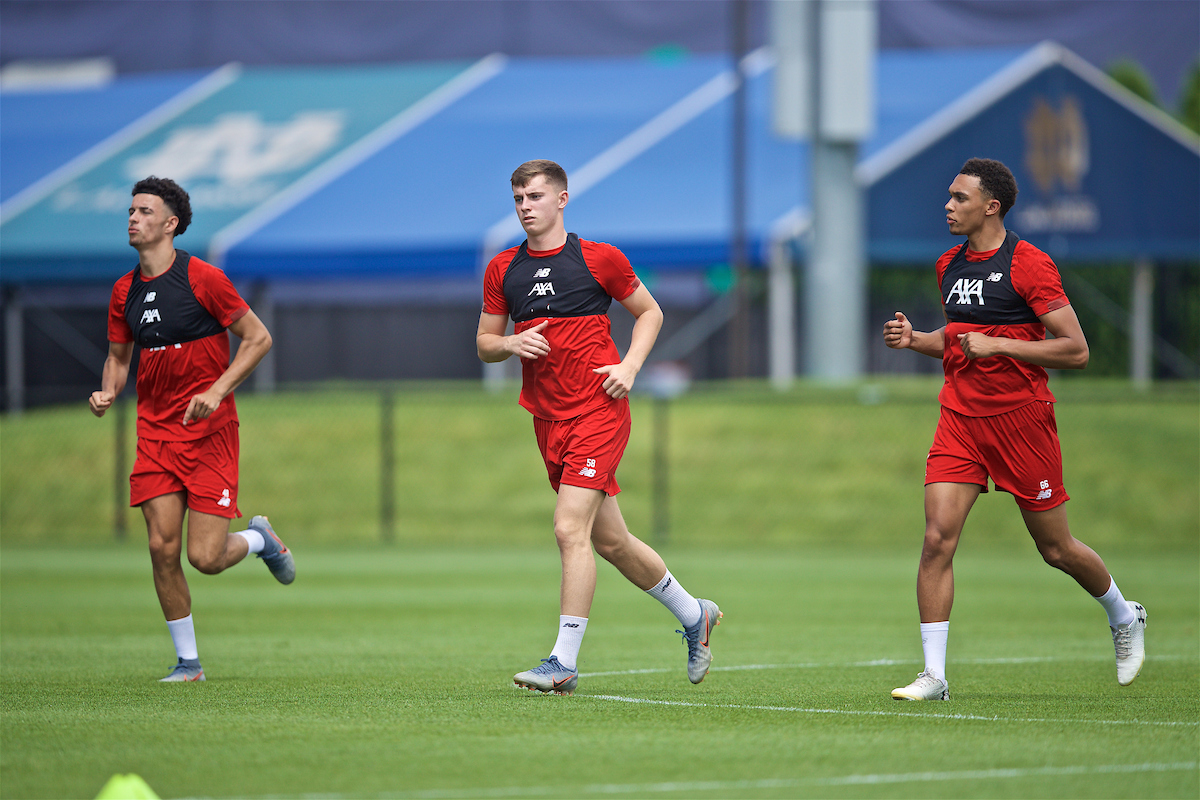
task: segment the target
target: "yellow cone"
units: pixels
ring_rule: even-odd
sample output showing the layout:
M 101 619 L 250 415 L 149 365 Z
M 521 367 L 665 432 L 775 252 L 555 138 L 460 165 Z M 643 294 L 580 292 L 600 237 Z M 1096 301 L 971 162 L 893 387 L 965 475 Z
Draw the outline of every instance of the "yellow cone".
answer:
M 117 773 L 106 783 L 97 796 L 96 800 L 159 800 L 158 796 L 148 784 L 139 776 L 135 774 L 122 775 Z

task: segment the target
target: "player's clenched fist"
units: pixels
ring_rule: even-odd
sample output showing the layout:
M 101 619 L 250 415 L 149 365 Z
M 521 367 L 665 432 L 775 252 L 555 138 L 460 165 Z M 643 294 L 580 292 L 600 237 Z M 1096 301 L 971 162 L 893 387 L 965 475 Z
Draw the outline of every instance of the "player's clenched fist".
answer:
M 92 413 L 98 417 L 102 417 L 106 411 L 110 408 L 115 399 L 114 393 L 103 391 L 94 391 L 89 398 L 89 406 Z
M 510 337 L 510 348 L 512 353 L 522 358 L 535 359 L 549 354 L 550 347 L 547 339 L 542 335 L 542 331 L 549 325 L 549 319 L 536 325 Z
M 911 345 L 913 328 L 910 322 L 902 312 L 895 312 L 895 319 L 886 322 L 884 328 L 884 337 L 885 343 L 889 348 L 900 349 L 907 348 Z

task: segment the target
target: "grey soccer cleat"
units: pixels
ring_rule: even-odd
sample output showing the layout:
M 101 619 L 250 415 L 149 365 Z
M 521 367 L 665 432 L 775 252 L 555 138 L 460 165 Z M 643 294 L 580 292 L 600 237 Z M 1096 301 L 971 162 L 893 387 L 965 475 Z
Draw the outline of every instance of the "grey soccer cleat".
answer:
M 206 680 L 199 659 L 187 659 L 179 658 L 177 663 L 171 672 L 167 676 L 160 680 L 160 682 L 201 682 Z
M 894 689 L 891 694 L 892 698 L 897 700 L 918 701 L 926 701 L 949 700 L 948 682 L 929 673 L 921 672 L 915 681 L 907 686 Z
M 700 683 L 707 675 L 712 658 L 709 642 L 712 629 L 720 623 L 723 614 L 714 602 L 704 599 L 698 599 L 701 612 L 700 618 L 696 624 L 682 631 L 678 630 L 675 632 L 683 634 L 683 641 L 688 645 L 688 658 L 687 667 L 689 680 L 694 684 Z
M 268 567 L 274 577 L 281 583 L 286 585 L 292 583 L 295 577 L 295 568 L 293 556 L 290 551 L 275 534 L 266 516 L 259 515 L 252 518 L 248 527 L 261 533 L 264 540 L 264 550 L 257 555 Z
M 572 695 L 577 685 L 578 677 L 578 670 L 569 670 L 560 662 L 556 656 L 541 660 L 542 664 L 530 670 L 516 674 L 513 679 L 514 685 L 534 691 L 564 695 Z
M 1110 626 L 1114 643 L 1118 681 L 1121 686 L 1130 685 L 1138 675 L 1145 659 L 1144 634 L 1146 626 L 1147 612 L 1143 606 L 1133 601 L 1128 602 L 1135 615 L 1135 619 L 1127 625 L 1115 627 Z

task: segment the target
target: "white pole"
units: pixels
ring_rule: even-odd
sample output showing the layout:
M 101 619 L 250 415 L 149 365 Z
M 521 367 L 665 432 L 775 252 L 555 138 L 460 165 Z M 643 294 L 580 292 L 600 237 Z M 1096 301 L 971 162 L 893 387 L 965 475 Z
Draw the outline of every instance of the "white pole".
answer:
M 776 390 L 785 391 L 791 387 L 795 376 L 795 331 L 794 314 L 795 286 L 788 240 L 777 237 L 771 241 L 768 283 L 768 312 L 770 377 L 772 385 Z
M 1155 277 L 1153 263 L 1144 257 L 1135 261 L 1133 274 L 1131 294 L 1130 333 L 1130 377 L 1133 384 L 1140 388 L 1147 388 L 1152 380 L 1153 356 L 1153 322 L 1152 317 L 1153 297 Z

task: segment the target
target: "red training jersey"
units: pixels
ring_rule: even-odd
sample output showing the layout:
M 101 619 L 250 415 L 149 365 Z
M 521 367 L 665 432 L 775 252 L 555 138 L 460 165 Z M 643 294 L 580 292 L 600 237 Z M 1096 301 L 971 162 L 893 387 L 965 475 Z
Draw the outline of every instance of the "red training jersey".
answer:
M 549 355 L 536 359 L 522 359 L 522 387 L 519 403 L 537 417 L 550 420 L 571 419 L 605 403 L 629 402 L 613 400 L 603 389 L 604 375 L 593 372 L 594 368 L 620 363 L 620 357 L 611 335 L 611 323 L 606 311 L 614 298 L 620 302 L 634 293 L 641 284 L 624 253 L 609 244 L 578 239 L 575 234 L 570 234 L 564 246 L 550 251 L 529 251 L 525 244 L 500 252 L 487 266 L 484 279 L 483 312 L 511 317 L 518 333 L 549 319 L 549 324 L 542 332 L 551 347 Z
M 238 419 L 232 392 L 207 419 L 196 419 L 183 426 L 183 417 L 192 397 L 208 390 L 230 365 L 230 349 L 227 328 L 250 310 L 223 271 L 180 250 L 175 262 L 164 274 L 146 280 L 137 267 L 116 282 L 111 296 L 108 323 L 108 340 L 115 343 L 131 342 L 141 348 L 136 384 L 138 417 L 137 434 L 139 438 L 162 441 L 190 441 L 205 437 Z
M 962 350 L 957 336 L 974 330 L 989 336 L 1031 341 L 1045 340 L 1046 329 L 1037 318 L 1069 304 L 1056 266 L 1047 254 L 1010 233 L 1005 245 L 992 251 L 975 252 L 960 244 L 939 257 L 936 267 L 943 306 L 948 319 L 944 335 L 943 363 L 945 382 L 938 399 L 943 406 L 970 417 L 991 416 L 1011 411 L 1035 401 L 1056 401 L 1048 386 L 1048 374 L 1042 367 L 1005 356 L 968 360 Z M 965 269 L 952 284 L 946 274 L 952 263 Z M 968 321 L 963 321 L 962 308 L 969 308 Z M 1011 248 L 1011 268 L 1004 256 Z M 970 274 L 971 269 L 978 270 L 978 278 Z M 961 249 L 965 258 L 955 258 Z

